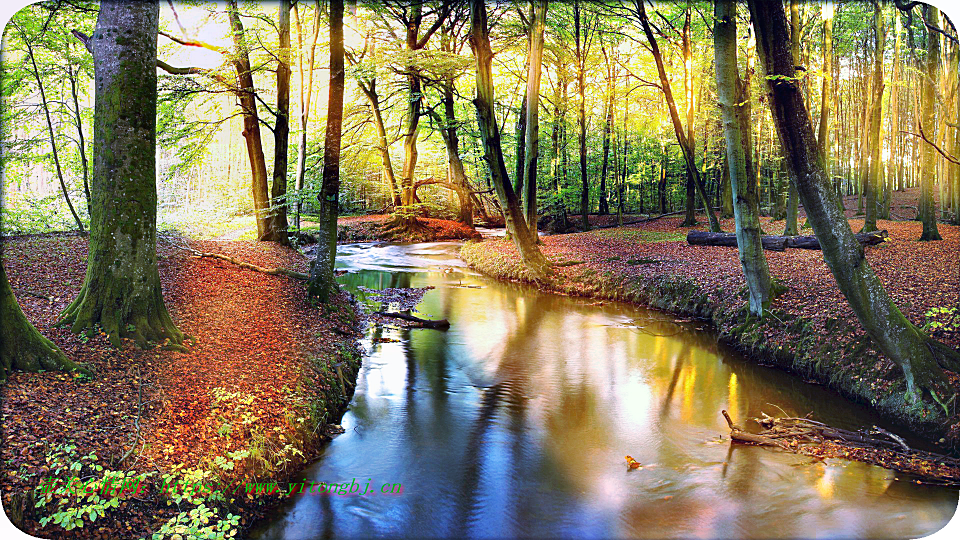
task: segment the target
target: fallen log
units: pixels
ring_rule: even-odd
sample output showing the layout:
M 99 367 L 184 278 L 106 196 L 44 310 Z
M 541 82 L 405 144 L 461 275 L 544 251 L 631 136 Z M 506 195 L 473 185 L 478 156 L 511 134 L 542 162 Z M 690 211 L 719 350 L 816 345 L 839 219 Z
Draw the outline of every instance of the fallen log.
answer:
M 808 249 L 817 250 L 822 249 L 816 236 L 807 236 L 787 237 L 787 247 L 791 247 L 801 249 Z M 858 241 L 863 245 L 875 245 L 883 243 L 889 236 L 886 230 L 863 233 L 859 233 L 855 235 Z
M 763 249 L 774 251 L 783 251 L 788 247 L 802 249 L 821 250 L 819 240 L 814 235 L 790 237 L 784 236 L 765 235 L 761 237 Z M 691 230 L 686 237 L 689 245 L 729 247 L 737 247 L 738 245 L 735 233 L 719 233 Z M 882 243 L 889 237 L 887 230 L 864 233 L 859 233 L 855 235 L 858 241 L 863 245 L 874 245 Z
M 226 255 L 214 253 L 194 251 L 194 255 L 200 258 L 215 258 L 226 261 L 244 268 L 271 275 L 283 275 L 297 279 L 304 280 L 308 280 L 308 275 L 303 273 L 296 272 L 285 268 L 265 268 L 235 259 Z
M 716 233 L 692 230 L 688 232 L 687 238 L 688 244 L 693 245 L 731 247 L 737 247 L 738 243 L 735 233 Z M 776 236 L 762 236 L 761 238 L 763 249 L 774 251 L 785 251 L 787 244 L 786 237 Z
M 381 316 L 394 318 L 417 323 L 425 328 L 444 330 L 449 329 L 450 325 L 449 321 L 445 319 L 435 320 L 429 320 L 406 314 L 394 312 L 377 311 L 373 314 Z

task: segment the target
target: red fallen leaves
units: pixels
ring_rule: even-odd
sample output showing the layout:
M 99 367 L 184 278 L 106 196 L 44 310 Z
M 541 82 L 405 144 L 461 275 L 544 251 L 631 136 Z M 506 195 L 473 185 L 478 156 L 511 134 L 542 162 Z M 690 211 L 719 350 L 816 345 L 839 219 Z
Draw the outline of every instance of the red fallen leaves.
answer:
M 86 338 L 52 326 L 58 314 L 77 294 L 84 279 L 87 239 L 74 236 L 42 236 L 4 239 L 3 257 L 13 288 L 55 298 L 53 302 L 25 294 L 17 296 L 28 318 L 72 359 L 91 366 L 97 374 L 93 380 L 78 384 L 66 373 L 14 374 L 2 388 L 3 438 L 0 454 L 4 467 L 0 481 L 5 501 L 34 487 L 45 466 L 44 457 L 53 446 L 75 441 L 81 454 L 92 452 L 108 460 L 121 458 L 135 441 L 139 390 L 143 392 L 142 438 L 126 465 L 143 472 L 182 463 L 189 469 L 207 459 L 248 446 L 251 429 L 218 435 L 226 409 L 217 399 L 215 389 L 238 395 L 256 415 L 255 426 L 268 442 L 291 432 L 289 416 L 314 393 L 319 394 L 325 386 L 306 359 L 313 357 L 329 362 L 332 352 L 353 344 L 349 321 L 339 319 L 353 312 L 345 297 L 336 298 L 334 314 L 325 318 L 305 300 L 301 281 L 253 272 L 219 260 L 193 258 L 185 251 L 163 246 L 158 249 L 160 273 L 166 304 L 179 328 L 197 339 L 188 353 L 138 349 L 130 343 L 114 349 L 101 334 Z M 269 243 L 243 242 L 193 242 L 197 249 L 223 253 L 264 267 L 281 266 L 306 272 L 307 262 L 298 252 Z M 131 522 L 141 536 L 167 519 L 148 506 L 131 508 L 115 525 L 125 529 Z
M 385 231 L 385 225 L 389 223 L 393 216 L 384 214 L 347 217 L 338 219 L 338 242 L 359 242 L 379 240 L 386 240 L 404 242 L 428 242 L 444 240 L 455 240 L 480 239 L 481 235 L 474 229 L 468 227 L 461 223 L 448 220 L 428 218 L 417 218 L 420 225 L 419 230 L 398 235 Z

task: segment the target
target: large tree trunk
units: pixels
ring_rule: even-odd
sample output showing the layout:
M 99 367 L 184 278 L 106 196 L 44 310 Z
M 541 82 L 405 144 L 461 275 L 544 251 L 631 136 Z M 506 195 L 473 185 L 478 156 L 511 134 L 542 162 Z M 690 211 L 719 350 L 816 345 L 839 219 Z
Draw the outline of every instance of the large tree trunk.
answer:
M 306 163 L 307 141 L 307 130 L 313 90 L 313 76 L 316 46 L 320 27 L 320 7 L 319 0 L 315 0 L 314 22 L 311 41 L 307 55 L 306 75 L 304 70 L 303 33 L 301 28 L 298 3 L 293 4 L 298 36 L 298 61 L 300 80 L 300 131 L 298 139 L 298 147 L 296 181 L 297 197 L 295 215 L 295 224 L 297 233 L 300 233 L 300 217 L 303 199 L 302 191 L 304 187 Z
M 950 385 L 940 366 L 956 371 L 960 368 L 960 353 L 927 337 L 903 315 L 891 300 L 880 281 L 866 260 L 863 248 L 856 239 L 844 215 L 837 197 L 826 175 L 811 124 L 795 79 L 796 73 L 791 53 L 787 45 L 788 25 L 780 2 L 749 0 L 752 21 L 757 30 L 757 41 L 765 69 L 772 113 L 784 156 L 796 179 L 800 197 L 823 251 L 824 258 L 842 292 L 867 333 L 887 357 L 901 367 L 905 375 L 908 400 L 915 401 L 921 398 L 924 391 L 930 392 L 938 402 L 946 401 Z
M 259 240 L 273 236 L 274 228 L 268 193 L 268 182 L 256 98 L 256 94 L 249 56 L 249 51 L 242 23 L 239 16 L 236 0 L 231 0 L 227 10 L 231 26 L 235 49 L 232 60 L 237 72 L 239 87 L 239 100 L 243 118 L 243 134 L 251 167 L 252 191 Z
M 940 51 L 939 36 L 935 31 L 927 29 L 927 47 L 925 63 L 925 73 L 921 74 L 921 113 L 919 131 L 930 141 L 936 140 L 936 123 L 934 105 L 936 98 L 936 85 L 939 78 Z M 942 239 L 938 230 L 937 217 L 937 209 L 934 199 L 934 182 L 936 178 L 936 169 L 937 157 L 936 150 L 928 143 L 924 143 L 921 150 L 922 171 L 920 180 L 921 194 L 919 205 L 919 218 L 924 226 L 920 241 L 936 241 Z M 934 28 L 939 28 L 939 11 L 933 6 L 923 5 L 924 17 L 929 25 Z
M 457 129 L 458 125 L 454 105 L 455 83 L 453 79 L 446 79 L 443 84 L 442 93 L 442 101 L 444 114 L 442 118 L 436 113 L 431 111 L 440 127 L 440 132 L 445 145 L 447 159 L 449 187 L 457 194 L 459 206 L 458 221 L 469 227 L 473 227 L 473 215 L 474 207 L 471 195 L 471 188 L 467 179 L 463 163 L 460 157 L 460 149 L 459 138 Z
M 892 192 L 897 186 L 900 168 L 898 164 L 902 159 L 902 154 L 900 150 L 899 117 L 900 113 L 899 100 L 899 87 L 901 75 L 900 57 L 901 53 L 901 27 L 899 11 L 894 10 L 894 36 L 895 42 L 893 60 L 893 69 L 891 78 L 890 101 L 890 134 L 889 138 L 890 156 L 887 169 L 887 182 L 888 186 L 885 195 L 883 218 L 890 219 L 890 211 L 892 200 Z
M 484 158 L 490 171 L 492 181 L 502 208 L 508 232 L 510 233 L 525 266 L 537 277 L 546 277 L 548 269 L 547 261 L 540 251 L 530 229 L 527 225 L 512 185 L 510 184 L 503 156 L 499 133 L 494 112 L 494 87 L 491 67 L 493 55 L 489 41 L 485 0 L 472 0 L 470 9 L 471 15 L 470 43 L 476 62 L 476 96 L 474 100 L 484 151 Z
M 539 156 L 539 99 L 544 41 L 545 20 L 547 9 L 547 0 L 534 0 L 533 5 L 532 17 L 530 21 L 530 47 L 528 57 L 528 70 L 526 94 L 526 127 L 524 141 L 525 145 L 523 175 L 523 195 L 522 199 L 525 218 L 533 238 L 537 240 L 537 168 Z
M 271 188 L 272 229 L 263 240 L 274 241 L 284 245 L 289 245 L 287 199 L 287 178 L 289 137 L 290 53 L 290 0 L 281 0 L 279 4 L 278 26 L 279 34 L 279 48 L 277 72 L 277 118 L 273 133 L 275 142 L 274 153 L 273 182 Z
M 635 0 L 634 5 L 636 15 L 639 19 L 645 35 L 650 45 L 658 71 L 662 91 L 668 108 L 675 134 L 683 152 L 684 161 L 696 189 L 704 205 L 713 232 L 720 232 L 721 230 L 718 220 L 705 192 L 696 163 L 692 138 L 685 133 L 681 122 L 668 77 L 666 73 L 659 47 L 651 29 L 643 1 Z
M 28 321 L 20 307 L 8 281 L 4 268 L 0 259 L 0 319 L 3 323 L 0 327 L 0 381 L 6 381 L 12 371 L 36 372 L 43 370 L 72 370 L 80 368 L 70 360 L 51 342 L 37 331 L 35 327 Z
M 745 164 L 745 148 L 740 128 L 744 124 L 742 103 L 748 98 L 740 80 L 737 65 L 736 4 L 733 0 L 716 0 L 715 5 L 715 17 L 714 40 L 718 100 L 720 105 L 726 145 L 727 165 L 731 190 L 735 194 L 734 215 L 736 226 L 736 239 L 739 250 L 740 259 L 749 293 L 749 304 L 751 313 L 761 317 L 770 300 L 771 280 L 767 263 L 763 250 L 759 217 L 759 206 L 756 186 L 748 180 Z
M 334 274 L 337 240 L 337 222 L 339 201 L 341 138 L 343 110 L 343 98 L 345 82 L 344 57 L 343 20 L 344 5 L 343 0 L 331 0 L 329 6 L 330 42 L 329 48 L 330 52 L 329 68 L 330 76 L 322 174 L 322 187 L 318 198 L 320 209 L 320 225 L 315 260 L 311 261 L 307 289 L 308 297 L 317 298 L 322 304 L 338 289 Z
M 93 208 L 85 281 L 78 296 L 63 312 L 60 324 L 71 324 L 75 333 L 99 323 L 114 345 L 120 345 L 120 338 L 133 338 L 139 346 L 167 340 L 173 345 L 182 344 L 184 336 L 174 325 L 163 301 L 156 252 L 156 223 L 157 201 L 155 162 L 156 148 L 157 60 L 158 2 L 127 2 L 104 0 L 99 14 L 95 39 L 90 40 L 94 61 L 96 87 L 94 133 L 94 171 L 92 184 Z

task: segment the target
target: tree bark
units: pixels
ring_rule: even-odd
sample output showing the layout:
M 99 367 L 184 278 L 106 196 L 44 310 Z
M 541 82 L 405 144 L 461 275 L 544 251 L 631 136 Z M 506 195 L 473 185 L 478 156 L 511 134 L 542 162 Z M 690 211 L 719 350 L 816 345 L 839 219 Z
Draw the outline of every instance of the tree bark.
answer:
M 279 39 L 279 48 L 277 72 L 277 116 L 274 131 L 274 156 L 273 179 L 271 190 L 272 229 L 264 239 L 285 245 L 289 245 L 287 198 L 287 178 L 289 135 L 290 56 L 290 0 L 280 0 L 279 5 L 278 23 Z
M 159 5 L 157 1 L 134 3 L 104 0 L 99 14 L 95 40 L 91 39 L 95 70 L 94 171 L 91 188 L 93 197 L 90 238 L 85 281 L 78 296 L 63 312 L 60 324 L 71 324 L 75 333 L 99 323 L 114 345 L 119 346 L 121 338 L 133 338 L 140 347 L 166 340 L 176 346 L 183 342 L 184 336 L 175 326 L 163 301 L 156 252 L 156 223 L 157 201 L 155 164 L 157 87 L 156 62 Z
M 589 217 L 589 184 L 587 172 L 586 123 L 585 96 L 585 83 L 586 57 L 589 51 L 590 39 L 590 28 L 584 29 L 582 22 L 582 6 L 580 0 L 574 0 L 574 26 L 577 67 L 577 85 L 580 98 L 579 104 L 578 127 L 579 159 L 581 182 L 580 210 L 581 214 L 581 226 L 584 231 L 590 230 Z
M 343 0 L 330 0 L 329 8 L 330 40 L 329 49 L 330 53 L 329 68 L 330 76 L 322 174 L 322 187 L 318 199 L 320 206 L 320 225 L 315 259 L 311 262 L 307 288 L 308 296 L 325 303 L 338 288 L 334 274 L 337 240 L 337 225 L 340 179 L 340 162 L 344 88 L 345 84 L 343 19 L 344 5 Z
M 236 0 L 231 0 L 227 8 L 235 49 L 232 60 L 237 73 L 239 86 L 238 96 L 242 113 L 244 129 L 243 134 L 246 144 L 251 169 L 252 191 L 259 240 L 272 236 L 274 229 L 268 194 L 267 175 L 260 128 L 260 122 L 256 100 L 256 94 L 249 56 L 249 51 L 242 23 L 239 16 Z
M 749 181 L 746 173 L 745 158 L 745 148 L 740 126 L 744 124 L 742 103 L 748 99 L 745 89 L 740 81 L 737 65 L 736 4 L 734 0 L 716 0 L 715 5 L 715 17 L 714 40 L 718 100 L 720 105 L 726 145 L 727 169 L 729 181 L 734 198 L 733 211 L 736 227 L 735 241 L 739 249 L 740 259 L 749 293 L 750 312 L 760 318 L 770 301 L 771 279 L 763 248 L 759 218 L 759 206 L 756 185 Z
M 877 202 L 878 191 L 881 187 L 880 180 L 882 176 L 882 162 L 881 149 L 883 145 L 881 136 L 882 120 L 882 104 L 885 85 L 883 77 L 883 67 L 884 45 L 886 38 L 883 13 L 879 2 L 874 2 L 874 20 L 875 40 L 873 81 L 871 96 L 871 104 L 868 129 L 870 158 L 867 179 L 865 187 L 866 213 L 862 232 L 868 232 L 877 230 L 877 221 L 878 207 Z
M 786 206 L 784 236 L 794 236 L 798 234 L 798 201 L 796 185 L 794 179 L 788 179 L 787 186 L 787 202 Z M 791 26 L 791 50 L 794 60 L 794 65 L 801 65 L 800 52 L 800 31 L 799 0 L 790 0 Z
M 927 46 L 924 72 L 921 76 L 921 110 L 919 131 L 923 133 L 928 140 L 935 140 L 936 128 L 934 105 L 936 98 L 936 85 L 939 78 L 940 51 L 939 36 L 935 31 L 927 29 Z M 919 206 L 919 217 L 923 228 L 920 241 L 936 241 L 942 239 L 938 229 L 937 218 L 937 209 L 933 195 L 937 157 L 936 150 L 928 144 L 922 144 L 921 154 L 922 170 L 920 183 L 921 187 L 921 194 Z M 934 28 L 939 28 L 939 11 L 933 6 L 923 5 L 925 21 Z
M 533 238 L 537 240 L 537 170 L 539 155 L 539 100 L 544 42 L 545 19 L 547 11 L 547 0 L 534 0 L 530 28 L 530 46 L 528 58 L 528 69 L 526 95 L 526 127 L 524 141 L 526 147 L 523 170 L 523 195 L 522 200 L 526 222 Z
M 941 366 L 956 371 L 960 366 L 960 354 L 926 336 L 903 315 L 893 303 L 880 281 L 866 260 L 863 248 L 856 239 L 826 175 L 811 124 L 800 93 L 792 56 L 786 45 L 788 25 L 780 2 L 749 0 L 752 21 L 757 30 L 757 42 L 766 73 L 770 107 L 781 145 L 782 152 L 798 183 L 798 191 L 809 220 L 822 247 L 824 258 L 842 292 L 867 333 L 887 357 L 901 367 L 905 376 L 908 401 L 918 402 L 927 391 L 941 404 L 946 401 L 950 387 Z
M 613 67 L 603 44 L 601 42 L 601 48 L 607 66 L 606 95 L 604 106 L 605 118 L 603 134 L 603 155 L 601 168 L 599 202 L 598 215 L 605 215 L 609 214 L 609 208 L 607 194 L 607 175 L 609 167 L 610 140 L 613 129 L 614 119 L 614 105 L 615 75 Z
M 475 106 L 484 150 L 484 155 L 498 199 L 502 207 L 507 229 L 510 234 L 525 266 L 538 278 L 546 277 L 548 269 L 547 261 L 538 248 L 535 239 L 531 235 L 513 188 L 509 180 L 503 156 L 499 133 L 494 112 L 494 87 L 491 67 L 493 55 L 489 41 L 485 0 L 472 0 L 470 5 L 471 19 L 470 45 L 474 55 L 476 64 L 476 96 L 473 102 Z

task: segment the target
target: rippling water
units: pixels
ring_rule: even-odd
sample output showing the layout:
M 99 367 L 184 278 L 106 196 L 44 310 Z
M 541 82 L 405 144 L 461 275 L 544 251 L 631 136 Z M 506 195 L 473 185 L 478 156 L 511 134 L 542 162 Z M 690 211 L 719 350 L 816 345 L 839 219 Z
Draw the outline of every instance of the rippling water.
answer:
M 353 400 L 343 420 L 344 433 L 331 442 L 315 464 L 301 473 L 306 481 L 354 483 L 369 495 L 304 494 L 293 497 L 253 533 L 259 538 L 387 537 L 883 537 L 914 538 L 934 532 L 952 518 L 958 504 L 958 490 L 918 485 L 883 468 L 834 460 L 821 461 L 761 448 L 730 445 L 720 409 L 727 409 L 738 424 L 765 413 L 812 416 L 840 427 L 855 428 L 881 423 L 870 412 L 778 371 L 757 366 L 718 346 L 712 333 L 667 315 L 627 305 L 554 295 L 487 279 L 464 267 L 454 243 L 360 244 L 340 246 L 337 266 L 350 272 L 340 279 L 347 288 L 432 287 L 419 307 L 419 316 L 450 319 L 451 330 L 372 328 L 362 343 L 366 351 Z M 642 469 L 627 470 L 625 454 L 643 463 Z

